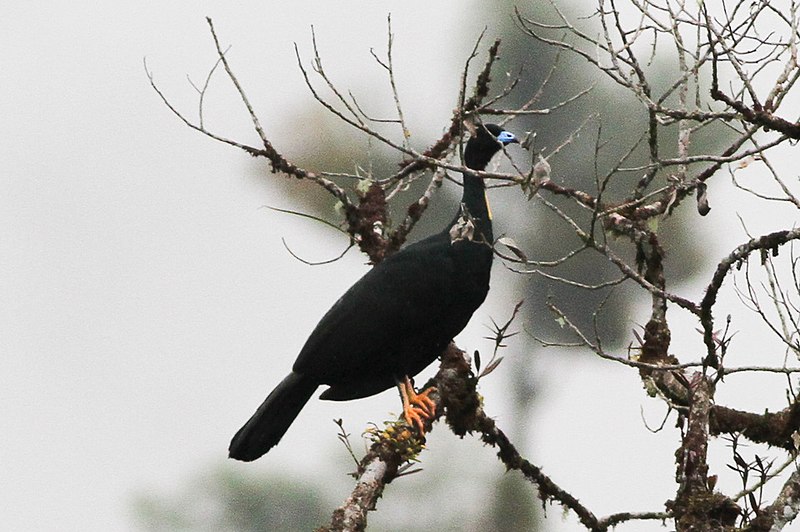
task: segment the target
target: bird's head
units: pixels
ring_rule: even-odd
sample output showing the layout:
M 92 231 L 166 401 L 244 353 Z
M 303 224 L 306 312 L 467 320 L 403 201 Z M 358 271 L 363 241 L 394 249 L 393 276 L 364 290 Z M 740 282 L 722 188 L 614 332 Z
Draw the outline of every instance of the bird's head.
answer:
M 504 146 L 510 144 L 519 142 L 516 136 L 495 124 L 476 124 L 470 127 L 471 136 L 466 145 L 464 153 L 464 162 L 466 167 L 476 170 L 484 170 L 493 156 Z

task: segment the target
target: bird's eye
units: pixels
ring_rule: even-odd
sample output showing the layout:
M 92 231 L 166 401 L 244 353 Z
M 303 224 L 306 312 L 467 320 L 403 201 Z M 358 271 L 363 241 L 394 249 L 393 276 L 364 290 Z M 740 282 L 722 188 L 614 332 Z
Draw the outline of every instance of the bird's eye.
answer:
M 516 136 L 507 131 L 502 131 L 497 137 L 498 141 L 503 144 L 506 145 L 510 143 L 517 142 Z

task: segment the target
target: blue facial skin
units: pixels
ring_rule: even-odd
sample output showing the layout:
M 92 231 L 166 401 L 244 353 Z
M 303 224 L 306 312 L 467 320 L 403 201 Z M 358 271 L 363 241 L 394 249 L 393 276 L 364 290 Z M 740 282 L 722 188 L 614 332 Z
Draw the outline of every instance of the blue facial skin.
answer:
M 498 135 L 497 140 L 504 145 L 507 145 L 511 143 L 518 142 L 517 138 L 511 133 L 507 131 L 503 131 Z

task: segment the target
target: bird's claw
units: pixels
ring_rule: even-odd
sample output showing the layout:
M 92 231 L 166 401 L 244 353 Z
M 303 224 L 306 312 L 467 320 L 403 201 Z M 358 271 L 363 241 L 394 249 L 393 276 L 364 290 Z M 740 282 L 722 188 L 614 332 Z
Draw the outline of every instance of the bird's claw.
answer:
M 402 383 L 398 384 L 403 402 L 403 414 L 407 423 L 412 426 L 416 426 L 421 435 L 425 433 L 424 422 L 433 418 L 436 411 L 436 402 L 428 396 L 437 390 L 435 387 L 430 387 L 420 393 L 416 393 L 409 378 L 407 376 Z

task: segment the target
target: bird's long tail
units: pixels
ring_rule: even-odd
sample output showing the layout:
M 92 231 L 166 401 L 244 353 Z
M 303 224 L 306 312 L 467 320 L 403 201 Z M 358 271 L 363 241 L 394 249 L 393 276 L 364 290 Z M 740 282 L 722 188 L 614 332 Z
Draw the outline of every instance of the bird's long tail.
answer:
M 277 444 L 319 385 L 310 381 L 298 373 L 292 372 L 273 390 L 253 415 L 235 435 L 232 440 L 229 447 L 229 457 L 240 461 L 252 461 L 262 456 Z

